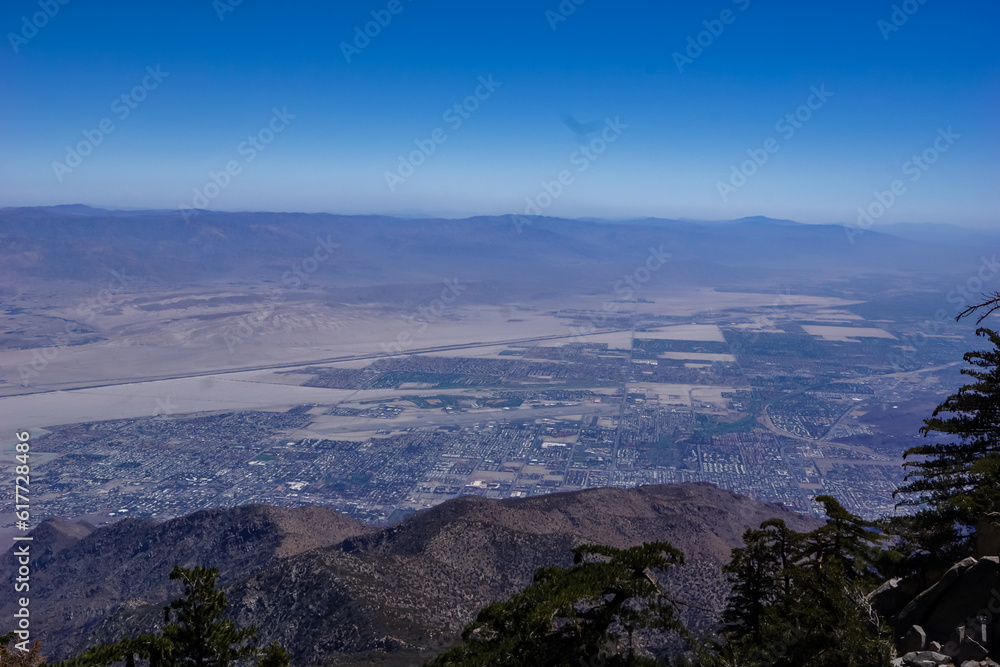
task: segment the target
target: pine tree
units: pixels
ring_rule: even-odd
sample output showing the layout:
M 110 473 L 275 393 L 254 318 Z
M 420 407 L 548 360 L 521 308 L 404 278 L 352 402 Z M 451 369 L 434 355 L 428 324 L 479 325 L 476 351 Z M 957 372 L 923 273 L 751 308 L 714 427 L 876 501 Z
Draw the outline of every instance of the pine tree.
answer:
M 103 667 L 124 661 L 127 667 L 134 667 L 136 659 L 149 661 L 149 667 L 163 667 L 169 663 L 172 647 L 170 643 L 161 636 L 157 635 L 141 635 L 137 637 L 123 639 L 110 644 L 104 643 L 92 648 L 80 655 L 61 663 L 57 663 L 56 667 Z
M 257 667 L 289 667 L 290 661 L 290 656 L 281 644 L 275 641 L 263 649 L 257 662 Z
M 806 535 L 790 530 L 782 519 L 771 519 L 762 523 L 759 530 L 749 530 L 744 533 L 744 547 L 733 549 L 731 562 L 722 568 L 728 575 L 732 587 L 723 616 L 723 631 L 731 643 L 745 641 L 752 643 L 760 641 L 768 617 L 777 613 L 778 604 L 792 593 L 796 562 L 803 557 Z
M 896 532 L 901 534 L 901 547 L 907 554 L 915 570 L 944 566 L 972 552 L 973 529 L 978 519 L 986 513 L 1000 511 L 1000 333 L 980 327 L 976 334 L 990 340 L 994 350 L 968 352 L 963 359 L 973 367 L 961 370 L 975 381 L 965 385 L 939 405 L 921 429 L 923 435 L 938 433 L 949 435 L 957 440 L 951 443 L 926 445 L 910 448 L 905 452 L 906 482 L 896 493 L 908 496 L 898 504 L 921 508 L 915 515 L 896 519 L 893 523 Z
M 289 667 L 289 655 L 279 643 L 273 642 L 261 651 L 256 646 L 256 628 L 238 628 L 234 622 L 224 617 L 227 606 L 226 595 L 215 587 L 219 572 L 214 568 L 196 567 L 190 570 L 176 565 L 170 573 L 170 579 L 184 582 L 184 594 L 164 608 L 164 627 L 160 635 L 146 634 L 96 646 L 78 656 L 59 664 L 58 667 L 103 667 L 124 661 L 127 667 L 134 667 L 136 659 L 149 661 L 149 667 L 232 667 L 237 664 L 249 664 L 250 659 L 257 658 L 255 664 L 259 667 Z
M 815 569 L 820 570 L 825 566 L 835 565 L 848 583 L 873 583 L 881 578 L 876 569 L 882 558 L 879 546 L 884 536 L 875 530 L 875 524 L 849 512 L 834 497 L 823 495 L 813 499 L 823 504 L 827 518 L 826 524 L 806 535 L 804 555 Z
M 743 534 L 744 547 L 733 549 L 731 562 L 722 568 L 728 574 L 732 589 L 723 615 L 724 629 L 727 635 L 734 639 L 750 638 L 756 640 L 760 638 L 766 609 L 777 601 L 782 593 L 782 574 L 781 561 L 768 532 L 763 530 L 748 530 Z
M 225 594 L 214 587 L 220 572 L 214 568 L 196 567 L 189 570 L 176 565 L 170 574 L 170 579 L 183 581 L 185 588 L 183 596 L 164 608 L 166 625 L 163 630 L 163 636 L 174 648 L 167 667 L 230 667 L 234 662 L 256 656 L 257 650 L 253 642 L 256 637 L 256 628 L 237 628 L 234 622 L 224 618 L 227 603 Z M 175 616 L 175 620 L 170 622 L 171 616 Z
M 732 561 L 725 568 L 733 585 L 724 615 L 724 643 L 718 646 L 717 656 L 702 664 L 724 666 L 837 667 L 886 667 L 892 649 L 864 599 L 864 592 L 874 583 L 876 566 L 881 562 L 880 536 L 871 530 L 872 524 L 847 511 L 833 497 L 821 496 L 815 499 L 823 503 L 829 520 L 822 527 L 805 534 L 792 531 L 780 520 L 765 521 L 759 530 L 745 532 L 744 547 L 734 549 Z
M 539 569 L 531 585 L 505 602 L 494 603 L 481 610 L 474 621 L 463 630 L 462 643 L 443 653 L 427 664 L 438 667 L 497 665 L 523 666 L 588 665 L 595 659 L 606 665 L 656 665 L 654 658 L 640 655 L 637 635 L 641 632 L 676 632 L 686 638 L 690 637 L 676 615 L 676 602 L 666 595 L 654 574 L 683 562 L 683 555 L 666 542 L 655 542 L 623 550 L 605 546 L 585 545 L 574 549 L 574 567 L 548 567 Z

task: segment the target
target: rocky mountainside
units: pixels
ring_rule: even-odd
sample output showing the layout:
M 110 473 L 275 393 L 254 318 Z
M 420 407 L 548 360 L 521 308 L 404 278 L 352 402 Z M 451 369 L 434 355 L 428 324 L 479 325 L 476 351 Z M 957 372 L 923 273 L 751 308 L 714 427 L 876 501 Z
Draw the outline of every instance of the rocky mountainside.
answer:
M 163 523 L 128 520 L 96 530 L 51 520 L 35 531 L 38 559 L 32 582 L 37 627 L 49 658 L 65 657 L 89 643 L 155 628 L 162 621 L 162 604 L 179 593 L 167 579 L 173 564 L 218 566 L 237 622 L 256 625 L 264 642 L 278 639 L 291 650 L 294 664 L 417 664 L 458 638 L 459 630 L 488 602 L 507 598 L 527 585 L 538 566 L 571 564 L 571 547 L 584 542 L 626 547 L 654 540 L 667 540 L 686 553 L 686 565 L 675 570 L 669 583 L 677 598 L 690 603 L 687 621 L 695 627 L 712 622 L 723 607 L 727 584 L 720 570 L 745 530 L 773 517 L 783 518 L 796 530 L 811 530 L 818 522 L 775 505 L 762 504 L 706 483 L 640 487 L 632 490 L 606 488 L 504 501 L 464 496 L 415 515 L 394 526 L 377 530 L 318 507 L 283 510 L 258 506 L 206 511 Z
M 309 550 L 338 543 L 349 535 L 362 535 L 371 530 L 355 520 L 325 508 L 313 507 L 290 509 L 253 505 L 230 509 L 207 510 L 162 523 L 129 519 L 98 529 L 84 523 L 72 523 L 57 519 L 48 520 L 32 532 L 30 593 L 33 626 L 45 647 L 44 655 L 51 660 L 71 655 L 118 610 L 153 604 L 162 617 L 162 603 L 180 592 L 167 577 L 175 563 L 183 566 L 210 565 L 220 569 L 223 584 L 246 577 L 279 561 Z M 14 597 L 3 596 L 0 613 L 10 619 L 16 609 Z M 2 556 L 4 572 L 17 572 L 13 549 Z M 13 590 L 13 573 L 7 590 Z

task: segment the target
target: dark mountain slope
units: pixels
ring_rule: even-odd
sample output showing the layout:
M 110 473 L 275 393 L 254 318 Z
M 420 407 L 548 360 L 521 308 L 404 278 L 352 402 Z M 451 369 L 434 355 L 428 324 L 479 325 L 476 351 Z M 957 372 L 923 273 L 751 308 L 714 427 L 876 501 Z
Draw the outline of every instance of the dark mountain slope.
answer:
M 571 564 L 571 548 L 584 542 L 626 547 L 654 540 L 667 540 L 685 552 L 687 564 L 674 572 L 669 583 L 676 596 L 692 605 L 686 614 L 689 625 L 700 628 L 714 621 L 723 605 L 727 584 L 720 570 L 744 531 L 771 517 L 782 517 L 796 530 L 809 530 L 818 522 L 775 505 L 762 504 L 706 483 L 642 487 L 630 490 L 606 488 L 503 501 L 464 497 L 444 503 L 390 527 L 377 530 L 323 508 L 278 509 L 261 505 L 204 511 L 162 523 L 128 520 L 87 533 L 89 527 L 52 520 L 35 530 L 34 554 L 49 553 L 32 574 L 34 625 L 50 659 L 60 659 L 99 641 L 154 630 L 161 622 L 164 603 L 181 592 L 167 577 L 173 565 L 218 567 L 238 623 L 258 626 L 262 641 L 281 640 L 292 652 L 294 665 L 320 664 L 334 659 L 340 664 L 414 664 L 456 640 L 461 629 L 486 603 L 506 598 L 526 586 L 539 566 Z M 4 556 L 9 572 L 14 572 L 10 551 Z M 7 601 L 0 613 L 13 613 Z
M 721 611 L 727 586 L 720 568 L 729 560 L 731 547 L 740 545 L 743 531 L 773 516 L 784 518 L 797 530 L 811 529 L 817 522 L 773 505 L 764 505 L 707 484 L 685 484 L 632 489 L 599 489 L 500 502 L 463 497 L 414 516 L 403 523 L 370 535 L 347 540 L 336 548 L 315 551 L 289 559 L 232 586 L 231 599 L 240 622 L 266 628 L 265 639 L 279 639 L 291 648 L 296 662 L 313 665 L 333 656 L 349 661 L 373 651 L 390 650 L 386 664 L 410 664 L 456 640 L 460 629 L 486 603 L 508 597 L 528 584 L 535 570 L 542 565 L 570 565 L 572 547 L 581 543 L 602 543 L 624 548 L 654 540 L 667 540 L 686 553 L 687 565 L 676 570 L 669 583 L 677 596 L 693 605 L 686 615 L 688 624 L 702 628 L 717 617 L 696 608 Z
M 247 576 L 283 558 L 307 550 L 338 543 L 346 537 L 370 530 L 351 518 L 323 508 L 311 507 L 292 509 L 258 506 L 208 510 L 162 523 L 129 519 L 99 529 L 54 519 L 45 522 L 33 532 L 31 586 L 33 628 L 37 628 L 50 658 L 64 655 L 109 614 L 122 605 L 138 606 L 147 602 L 158 603 L 178 593 L 167 577 L 173 565 L 192 566 L 206 563 L 219 568 L 224 582 Z M 16 573 L 12 550 L 2 556 L 4 572 Z M 0 613 L 8 616 L 14 612 L 14 600 L 5 596 Z

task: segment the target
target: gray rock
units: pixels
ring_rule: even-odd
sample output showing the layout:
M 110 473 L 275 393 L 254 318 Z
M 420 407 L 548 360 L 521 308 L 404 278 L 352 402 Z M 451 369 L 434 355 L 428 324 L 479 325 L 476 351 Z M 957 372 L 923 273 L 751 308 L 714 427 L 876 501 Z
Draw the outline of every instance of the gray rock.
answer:
M 936 667 L 939 665 L 947 665 L 952 664 L 952 658 L 946 655 L 940 653 L 929 651 L 923 651 L 909 653 L 903 656 L 904 664 L 916 667 Z
M 938 582 L 918 595 L 899 614 L 895 624 L 897 636 L 902 636 L 912 625 L 919 625 L 928 631 L 923 619 L 935 605 L 941 595 L 946 591 L 968 570 L 976 565 L 976 559 L 969 557 L 952 566 L 942 577 Z M 945 635 L 946 637 L 959 622 L 946 629 Z
M 988 614 L 984 613 L 973 618 L 967 620 L 968 625 L 966 629 L 966 636 L 985 646 L 988 641 L 988 634 L 986 622 L 988 618 Z M 1000 609 L 1000 601 L 998 601 L 998 609 Z M 987 608 L 985 611 L 988 612 Z
M 956 661 L 975 660 L 982 660 L 988 657 L 988 652 L 986 648 L 971 638 L 967 637 L 961 643 Z
M 943 640 L 950 636 L 955 629 L 961 626 L 966 626 L 965 634 L 970 635 L 969 627 L 979 627 L 978 616 L 987 614 L 990 602 L 995 596 L 994 606 L 1000 603 L 1000 557 L 982 557 L 974 566 L 963 571 L 957 580 L 939 594 L 931 608 L 928 609 L 920 625 L 924 628 L 930 640 Z
M 952 632 L 944 646 L 938 651 L 953 656 L 957 656 L 959 652 L 961 643 L 964 641 L 966 634 L 966 628 L 964 625 L 958 627 Z M 936 644 L 936 642 L 931 642 L 931 644 Z
M 909 630 L 902 639 L 897 642 L 897 648 L 898 652 L 905 654 L 922 651 L 927 647 L 927 639 L 926 634 L 920 626 L 914 624 Z
M 985 556 L 996 556 L 1000 555 L 1000 513 L 991 513 L 981 518 L 976 526 L 976 541 L 974 554 L 976 558 L 981 558 Z
M 894 578 L 887 581 L 874 591 L 868 595 L 868 600 L 872 607 L 882 618 L 891 620 L 912 600 L 923 591 L 923 586 L 916 576 L 907 578 Z

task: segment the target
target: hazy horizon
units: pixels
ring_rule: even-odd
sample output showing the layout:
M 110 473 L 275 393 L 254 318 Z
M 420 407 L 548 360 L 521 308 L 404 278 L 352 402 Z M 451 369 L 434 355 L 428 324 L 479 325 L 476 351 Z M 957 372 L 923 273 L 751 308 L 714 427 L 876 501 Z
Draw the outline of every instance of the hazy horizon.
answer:
M 723 0 L 713 5 L 645 8 L 556 0 L 469 8 L 449 2 L 428 5 L 402 0 L 298 5 L 294 11 L 236 1 L 121 7 L 19 1 L 6 5 L 0 18 L 8 42 L 0 57 L 9 93 L 0 105 L 11 129 L 0 141 L 0 207 L 77 202 L 109 208 L 301 211 L 447 218 L 514 213 L 568 218 L 729 220 L 758 215 L 807 223 L 855 224 L 862 208 L 876 211 L 873 222 L 951 223 L 976 228 L 996 225 L 998 142 L 996 122 L 998 55 L 990 40 L 1000 7 L 970 3 L 842 3 L 836 6 L 760 5 L 750 0 Z
M 475 213 L 463 215 L 442 215 L 420 212 L 371 212 L 349 213 L 333 210 L 252 210 L 195 209 L 187 212 L 188 217 L 199 212 L 225 214 L 327 215 L 353 217 L 381 217 L 397 219 L 401 221 L 440 220 L 458 221 L 479 218 L 488 218 L 523 215 L 509 212 Z M 705 219 L 653 216 L 634 216 L 617 218 L 588 216 L 571 217 L 551 215 L 527 216 L 542 219 L 546 218 L 616 224 L 643 221 L 679 222 L 697 224 L 723 224 L 751 220 L 766 220 L 778 222 L 790 222 L 803 225 L 827 225 L 857 228 L 856 224 L 846 221 L 822 221 L 810 222 L 759 215 L 750 215 L 727 219 Z M 963 224 L 949 221 L 934 221 L 916 222 L 908 221 L 888 222 L 876 221 L 871 225 L 863 228 L 867 230 L 889 229 L 899 226 L 905 227 L 954 228 L 972 232 L 997 232 L 996 228 L 986 225 Z M 162 209 L 146 207 L 115 207 L 76 202 L 38 205 L 4 205 L 0 210 L 27 208 L 67 208 L 83 206 L 97 210 L 126 213 L 163 212 L 180 212 L 174 209 Z

